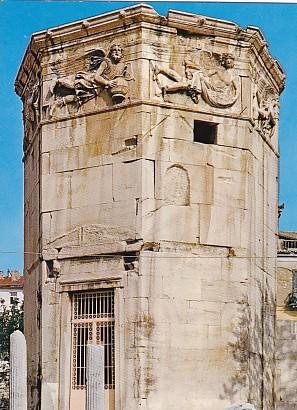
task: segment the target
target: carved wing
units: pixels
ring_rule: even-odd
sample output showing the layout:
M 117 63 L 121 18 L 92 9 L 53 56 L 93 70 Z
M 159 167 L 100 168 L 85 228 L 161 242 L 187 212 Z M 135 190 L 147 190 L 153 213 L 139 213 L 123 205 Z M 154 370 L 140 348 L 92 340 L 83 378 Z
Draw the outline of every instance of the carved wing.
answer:
M 98 67 L 101 62 L 106 55 L 105 51 L 102 49 L 95 49 L 97 50 L 92 50 L 85 54 L 78 55 L 72 57 L 70 56 L 65 60 L 62 56 L 54 62 L 50 64 L 52 71 L 60 77 L 62 77 L 77 73 L 79 71 L 89 71 L 90 69 L 94 69 L 92 65 L 96 63 Z
M 92 50 L 85 56 L 88 62 L 88 69 L 93 70 L 97 69 L 100 65 L 103 60 L 106 56 L 106 52 L 102 49 L 101 48 L 93 50 Z
M 53 73 L 54 73 L 59 76 L 57 77 L 62 77 L 67 76 L 73 74 L 78 71 L 86 70 L 87 68 L 86 60 L 84 55 L 80 55 L 82 56 L 72 57 L 68 57 L 66 60 L 62 57 L 54 62 L 50 64 Z
M 268 86 L 264 89 L 263 94 L 263 98 L 266 100 L 277 100 L 277 97 L 274 90 L 271 86 Z
M 274 90 L 273 87 L 272 87 L 268 85 L 262 80 L 260 80 L 258 84 L 258 93 L 261 105 L 266 104 L 271 101 L 275 101 L 277 104 L 278 100 L 277 95 L 276 95 Z
M 262 96 L 266 87 L 266 85 L 265 81 L 264 81 L 261 79 L 260 79 L 257 84 L 257 93 Z
M 220 66 L 221 55 L 217 53 L 212 53 L 204 50 L 199 53 L 199 64 L 203 69 L 208 70 L 212 69 L 217 68 Z

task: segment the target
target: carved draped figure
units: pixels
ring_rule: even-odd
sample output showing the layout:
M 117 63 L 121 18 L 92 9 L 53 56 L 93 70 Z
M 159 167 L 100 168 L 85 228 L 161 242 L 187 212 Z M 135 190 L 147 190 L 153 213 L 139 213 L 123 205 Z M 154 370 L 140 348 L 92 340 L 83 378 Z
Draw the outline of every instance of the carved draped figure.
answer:
M 221 81 L 213 82 L 208 78 L 203 77 L 201 82 L 202 96 L 206 103 L 207 103 L 211 106 L 219 108 L 227 108 L 233 106 L 238 98 L 239 94 L 239 88 L 236 82 L 235 76 L 230 76 L 230 82 Z M 219 78 L 219 73 L 217 73 L 217 74 Z
M 219 55 L 201 51 L 197 60 L 190 55 L 186 57 L 183 64 L 185 69 L 185 75 L 180 75 L 178 72 L 171 68 L 160 66 L 157 63 L 153 68 L 153 77 L 162 92 L 164 100 L 167 93 L 185 92 L 190 96 L 194 103 L 198 104 L 200 95 L 205 102 L 211 106 L 219 108 L 227 108 L 233 106 L 239 97 L 239 78 L 234 69 L 234 57 L 229 54 Z M 164 83 L 161 76 L 170 80 L 172 83 Z
M 186 61 L 185 63 L 186 69 L 186 76 L 192 80 L 189 85 L 191 98 L 196 94 L 201 94 L 205 102 L 214 107 L 221 108 L 227 108 L 232 106 L 238 98 L 239 94 L 238 78 L 233 68 L 228 68 L 220 67 L 215 70 L 211 70 L 191 69 L 190 63 Z
M 132 74 L 128 70 L 128 65 L 123 63 L 113 64 L 109 58 L 104 58 L 101 63 L 98 69 L 92 72 L 80 71 L 76 73 L 74 81 L 74 86 L 77 96 L 98 94 L 106 87 L 106 82 L 117 79 L 121 77 L 128 81 L 132 78 Z

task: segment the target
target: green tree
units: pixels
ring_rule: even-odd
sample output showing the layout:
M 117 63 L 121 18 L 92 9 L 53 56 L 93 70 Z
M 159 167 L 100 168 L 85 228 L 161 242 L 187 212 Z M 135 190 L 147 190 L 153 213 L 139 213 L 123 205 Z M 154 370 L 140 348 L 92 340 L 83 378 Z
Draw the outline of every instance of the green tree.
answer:
M 23 332 L 23 303 L 19 303 L 18 300 L 14 301 L 10 306 L 5 305 L 3 298 L 0 301 L 0 410 L 8 410 L 9 406 L 9 363 L 10 341 L 10 336 L 15 330 L 19 330 Z
M 16 299 L 10 306 L 5 305 L 3 298 L 0 302 L 0 360 L 9 360 L 10 336 L 15 330 L 19 330 L 23 332 L 23 303 L 19 303 Z

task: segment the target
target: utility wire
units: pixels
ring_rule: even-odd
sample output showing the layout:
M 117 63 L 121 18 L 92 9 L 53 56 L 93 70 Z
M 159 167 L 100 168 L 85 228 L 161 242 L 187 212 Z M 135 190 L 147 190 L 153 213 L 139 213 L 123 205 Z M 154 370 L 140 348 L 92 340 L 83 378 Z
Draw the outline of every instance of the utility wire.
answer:
M 114 257 L 137 258 L 141 258 L 145 257 L 150 258 L 154 255 L 151 254 L 146 254 L 142 252 L 154 252 L 154 254 L 163 258 L 194 259 L 192 258 L 211 259 L 218 259 L 222 258 L 235 259 L 278 259 L 279 256 L 250 256 L 224 255 L 216 255 L 218 256 L 210 255 L 163 255 L 166 253 L 173 252 L 169 248 L 168 252 L 160 251 L 154 251 L 146 249 L 141 251 L 141 255 L 131 254 L 126 254 L 123 250 L 123 253 L 113 253 L 103 254 L 94 252 L 94 255 L 81 255 L 77 256 L 72 253 L 70 254 L 63 253 L 61 256 L 66 257 L 72 257 L 74 258 L 86 256 L 92 256 L 109 257 L 113 258 Z M 0 250 L 0 254 L 20 254 L 37 255 L 42 256 L 42 252 L 30 252 L 24 251 L 26 252 L 16 251 L 4 251 Z M 281 256 L 292 256 L 292 254 L 282 254 Z

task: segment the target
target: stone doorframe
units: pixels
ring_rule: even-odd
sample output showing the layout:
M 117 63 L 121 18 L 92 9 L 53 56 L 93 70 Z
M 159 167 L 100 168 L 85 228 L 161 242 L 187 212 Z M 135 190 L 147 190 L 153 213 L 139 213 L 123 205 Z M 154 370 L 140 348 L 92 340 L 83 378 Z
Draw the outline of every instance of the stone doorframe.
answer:
M 122 403 L 124 380 L 124 359 L 123 352 L 125 352 L 124 311 L 123 312 L 124 302 L 123 287 L 121 277 L 116 279 L 67 282 L 59 281 L 60 303 L 60 329 L 59 336 L 60 340 L 59 359 L 59 391 L 58 396 L 59 410 L 70 410 L 71 377 L 72 357 L 72 329 L 71 325 L 72 307 L 71 295 L 75 292 L 86 290 L 114 289 L 115 323 L 115 406 L 117 410 L 122 409 Z

